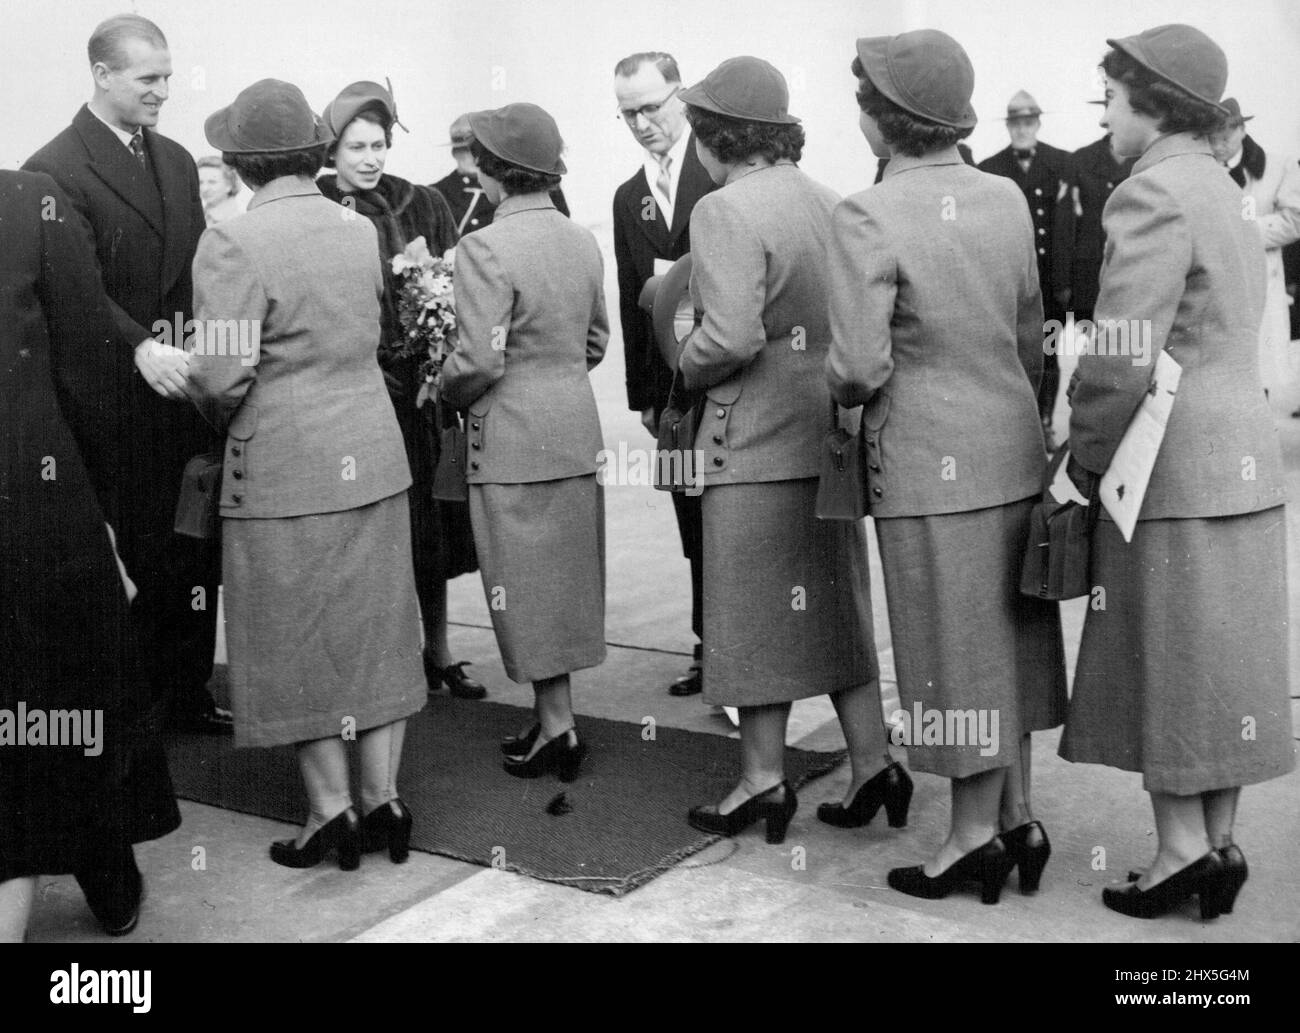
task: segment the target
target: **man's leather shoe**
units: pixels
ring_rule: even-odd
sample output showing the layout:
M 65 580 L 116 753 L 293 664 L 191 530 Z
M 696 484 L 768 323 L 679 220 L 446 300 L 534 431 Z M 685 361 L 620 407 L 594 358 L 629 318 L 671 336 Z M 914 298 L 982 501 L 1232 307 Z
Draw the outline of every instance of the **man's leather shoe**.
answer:
M 135 861 L 132 847 L 128 843 L 111 848 L 74 874 L 88 905 L 103 931 L 110 936 L 123 936 L 132 932 L 138 923 L 140 909 L 144 894 L 144 882 Z
M 693 665 L 687 674 L 675 680 L 669 688 L 670 695 L 677 697 L 682 697 L 700 694 L 702 690 L 702 671 L 701 667 Z
M 207 708 L 173 713 L 168 726 L 175 730 L 189 733 L 215 735 L 233 735 L 234 729 L 232 712 L 214 704 Z

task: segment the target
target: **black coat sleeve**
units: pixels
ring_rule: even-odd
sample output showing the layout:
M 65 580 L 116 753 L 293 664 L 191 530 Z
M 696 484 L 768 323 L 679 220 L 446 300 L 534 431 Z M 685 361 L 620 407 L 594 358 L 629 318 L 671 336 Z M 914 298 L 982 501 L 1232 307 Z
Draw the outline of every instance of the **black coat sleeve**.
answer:
M 112 371 L 116 332 L 112 303 L 104 292 L 94 253 L 72 215 L 73 207 L 55 181 L 43 176 L 55 217 L 38 220 L 42 237 L 42 266 L 38 289 L 49 336 L 51 365 L 59 407 L 80 451 L 93 487 L 105 512 L 113 512 L 109 500 L 120 461 L 113 451 L 120 436 L 105 431 L 121 417 L 128 400 L 112 396 L 110 388 L 117 380 Z

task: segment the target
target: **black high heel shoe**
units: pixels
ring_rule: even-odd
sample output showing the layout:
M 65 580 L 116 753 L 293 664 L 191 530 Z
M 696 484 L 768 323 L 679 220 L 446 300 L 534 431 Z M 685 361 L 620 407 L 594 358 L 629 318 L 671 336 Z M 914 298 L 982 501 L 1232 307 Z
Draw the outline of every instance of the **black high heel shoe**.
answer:
M 581 763 L 587 752 L 585 744 L 579 739 L 575 729 L 570 728 L 544 744 L 529 759 L 522 755 L 508 755 L 503 762 L 504 770 L 513 777 L 532 779 L 554 771 L 562 782 L 572 782 L 577 778 Z
M 815 812 L 820 821 L 840 828 L 856 828 L 869 824 L 883 804 L 886 811 L 889 826 L 893 828 L 905 827 L 914 785 L 905 769 L 896 763 L 892 763 L 861 786 L 847 807 L 841 804 L 822 803 Z
M 1223 895 L 1220 904 L 1221 914 L 1231 914 L 1238 894 L 1248 878 L 1248 867 L 1244 854 L 1236 844 L 1230 844 L 1217 852 L 1225 870 Z
M 1014 829 L 1000 833 L 1013 867 L 1019 866 L 1019 889 L 1024 895 L 1038 891 L 1042 874 L 1051 853 L 1051 845 L 1044 828 L 1039 821 L 1031 821 Z
M 964 855 L 936 877 L 925 875 L 923 865 L 892 869 L 886 878 L 889 886 L 908 895 L 929 899 L 941 899 L 963 884 L 978 882 L 981 888 L 981 901 L 985 904 L 997 904 L 1004 884 L 1013 864 L 1001 839 L 996 836 L 981 847 Z
M 355 870 L 360 866 L 362 837 L 360 820 L 350 806 L 321 828 L 299 849 L 293 839 L 273 842 L 270 848 L 270 857 L 275 863 L 292 868 L 308 868 L 319 864 L 331 849 L 336 849 L 340 868 L 345 871 Z
M 1173 910 L 1194 895 L 1198 897 L 1202 920 L 1216 918 L 1235 895 L 1231 888 L 1236 875 L 1228 871 L 1218 853 L 1210 850 L 1206 855 L 1144 891 L 1134 881 L 1122 888 L 1106 887 L 1101 896 L 1106 907 L 1128 916 L 1149 919 L 1159 917 Z
M 488 694 L 486 687 L 465 675 L 463 668 L 469 665 L 469 661 L 454 662 L 445 667 L 439 666 L 429 653 L 425 651 L 423 658 L 426 679 L 430 690 L 436 690 L 444 683 L 452 695 L 458 698 L 476 700 L 485 698 Z
M 535 723 L 529 731 L 523 735 L 510 735 L 503 738 L 500 744 L 501 752 L 507 756 L 513 756 L 517 758 L 526 757 L 540 734 L 541 728 L 540 723 Z
M 373 852 L 387 848 L 392 862 L 396 864 L 404 863 L 408 858 L 413 819 L 411 813 L 401 800 L 396 798 L 381 805 L 366 815 L 362 822 L 363 852 Z
M 1221 902 L 1222 906 L 1221 913 L 1226 914 L 1232 913 L 1236 898 L 1248 877 L 1248 867 L 1244 854 L 1238 846 L 1230 843 L 1227 847 L 1218 848 L 1217 852 L 1228 874 L 1224 876 L 1225 882 L 1224 898 Z M 1127 882 L 1136 882 L 1145 874 L 1145 870 L 1130 870 L 1127 875 Z
M 688 823 L 698 830 L 717 835 L 734 836 L 760 819 L 766 819 L 766 841 L 770 844 L 783 844 L 790 822 L 798 806 L 797 796 L 787 782 L 782 782 L 750 798 L 727 814 L 720 814 L 715 804 L 692 807 L 688 814 Z M 783 794 L 779 800 L 770 798 L 779 791 Z

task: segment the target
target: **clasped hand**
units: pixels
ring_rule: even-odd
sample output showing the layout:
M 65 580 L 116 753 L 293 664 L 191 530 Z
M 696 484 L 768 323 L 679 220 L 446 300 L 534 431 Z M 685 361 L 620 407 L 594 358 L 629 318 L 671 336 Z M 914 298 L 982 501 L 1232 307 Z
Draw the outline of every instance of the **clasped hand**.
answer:
M 178 400 L 188 397 L 188 377 L 191 355 L 183 349 L 161 343 L 153 338 L 147 338 L 136 347 L 134 357 L 136 367 L 148 385 L 161 396 Z

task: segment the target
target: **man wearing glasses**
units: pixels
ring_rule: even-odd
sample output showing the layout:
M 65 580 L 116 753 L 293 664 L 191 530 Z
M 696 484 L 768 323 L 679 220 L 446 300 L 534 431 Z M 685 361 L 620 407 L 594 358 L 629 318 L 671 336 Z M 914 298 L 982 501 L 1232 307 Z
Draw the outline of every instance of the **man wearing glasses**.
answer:
M 629 408 L 640 413 L 644 427 L 653 436 L 669 393 L 673 372 L 664 361 L 655 342 L 649 309 L 659 277 L 672 262 L 689 252 L 689 218 L 696 202 L 715 187 L 698 159 L 678 91 L 683 87 L 675 58 L 664 52 L 641 52 L 622 59 L 615 67 L 615 90 L 620 116 L 644 151 L 642 166 L 617 189 L 613 205 L 614 243 L 620 294 L 620 319 L 624 343 Z M 700 497 L 674 493 L 672 497 L 685 554 L 690 563 L 692 588 L 692 627 L 698 639 L 702 629 L 702 542 Z M 672 695 L 687 696 L 702 692 L 701 647 L 697 641 L 692 668 L 668 688 Z

